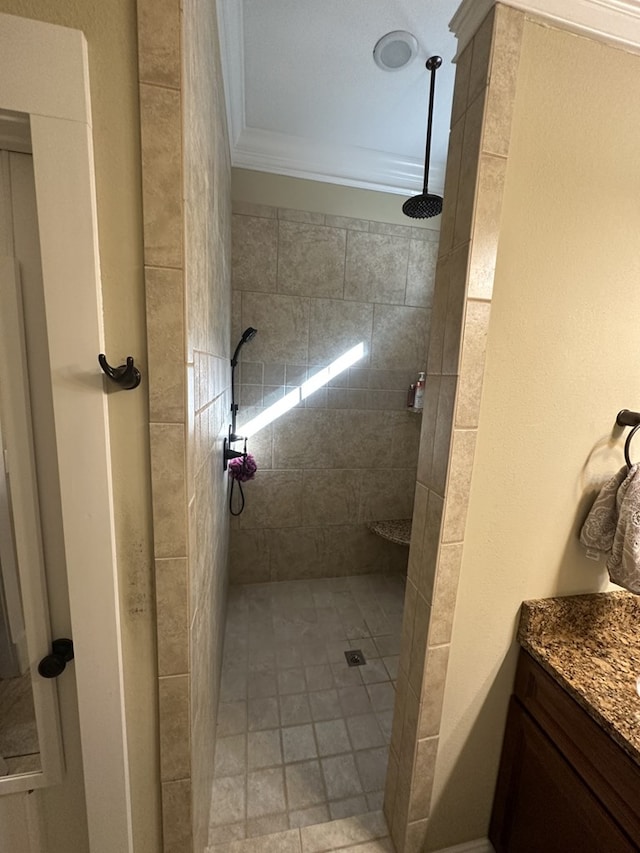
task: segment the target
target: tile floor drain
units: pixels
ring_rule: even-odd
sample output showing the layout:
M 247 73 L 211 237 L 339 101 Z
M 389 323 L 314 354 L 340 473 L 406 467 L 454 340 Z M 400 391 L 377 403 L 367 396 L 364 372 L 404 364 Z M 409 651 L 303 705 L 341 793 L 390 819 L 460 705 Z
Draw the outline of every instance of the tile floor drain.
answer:
M 344 652 L 347 662 L 350 667 L 357 666 L 366 665 L 366 661 L 362 651 L 358 650 L 349 650 Z

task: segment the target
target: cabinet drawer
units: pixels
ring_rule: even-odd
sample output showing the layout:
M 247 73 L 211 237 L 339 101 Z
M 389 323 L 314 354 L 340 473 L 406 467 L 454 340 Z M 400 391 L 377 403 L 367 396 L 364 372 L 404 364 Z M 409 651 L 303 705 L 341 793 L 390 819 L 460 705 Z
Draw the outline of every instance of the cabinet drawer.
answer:
M 554 681 L 528 653 L 522 651 L 518 663 L 514 692 L 521 704 L 548 735 L 580 777 L 626 832 L 640 847 L 640 767 L 598 725 L 576 701 Z

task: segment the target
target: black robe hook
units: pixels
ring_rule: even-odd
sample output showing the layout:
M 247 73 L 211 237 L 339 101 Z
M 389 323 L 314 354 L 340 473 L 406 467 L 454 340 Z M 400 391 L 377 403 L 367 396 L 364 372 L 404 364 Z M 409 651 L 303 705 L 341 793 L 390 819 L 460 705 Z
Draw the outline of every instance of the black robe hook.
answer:
M 101 353 L 98 357 L 99 364 L 106 375 L 113 381 L 122 388 L 126 390 L 131 390 L 135 388 L 140 384 L 141 378 L 140 372 L 134 365 L 134 357 L 128 356 L 125 364 L 114 368 L 107 362 L 105 354 Z

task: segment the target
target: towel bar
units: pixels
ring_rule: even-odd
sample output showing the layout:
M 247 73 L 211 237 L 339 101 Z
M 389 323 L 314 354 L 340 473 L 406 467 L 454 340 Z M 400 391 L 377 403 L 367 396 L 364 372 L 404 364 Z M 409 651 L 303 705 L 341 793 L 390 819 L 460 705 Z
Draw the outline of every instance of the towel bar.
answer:
M 640 413 L 631 411 L 623 408 L 618 414 L 616 418 L 616 424 L 620 426 L 629 426 L 634 427 L 640 424 Z
M 625 442 L 624 453 L 626 463 L 628 468 L 632 467 L 629 450 L 632 439 L 635 434 L 640 428 L 640 413 L 624 409 L 618 413 L 616 420 L 616 424 L 620 426 L 630 426 L 632 428 Z

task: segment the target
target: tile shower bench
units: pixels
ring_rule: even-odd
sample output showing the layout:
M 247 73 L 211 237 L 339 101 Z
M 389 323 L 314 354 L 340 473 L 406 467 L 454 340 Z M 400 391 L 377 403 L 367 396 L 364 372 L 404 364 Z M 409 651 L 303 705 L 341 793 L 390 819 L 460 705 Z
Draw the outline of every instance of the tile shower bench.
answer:
M 371 521 L 368 525 L 369 530 L 382 538 L 400 545 L 410 546 L 412 519 L 401 519 L 399 520 L 389 520 Z
M 640 850 L 640 700 L 636 687 L 640 669 L 640 598 L 627 592 L 613 592 L 525 602 L 522 606 L 518 638 L 521 649 L 508 716 L 489 836 L 497 853 L 564 853 L 575 850 L 581 853 L 620 853 Z

